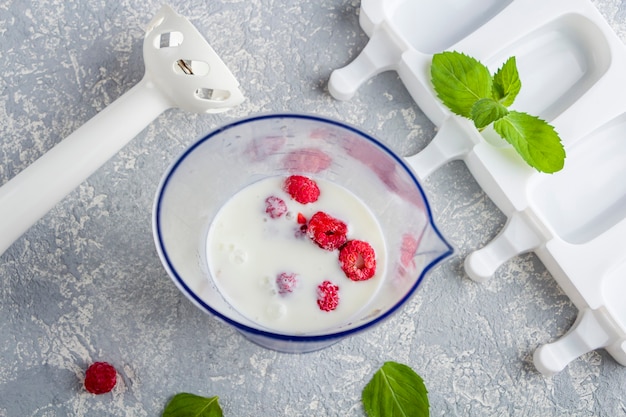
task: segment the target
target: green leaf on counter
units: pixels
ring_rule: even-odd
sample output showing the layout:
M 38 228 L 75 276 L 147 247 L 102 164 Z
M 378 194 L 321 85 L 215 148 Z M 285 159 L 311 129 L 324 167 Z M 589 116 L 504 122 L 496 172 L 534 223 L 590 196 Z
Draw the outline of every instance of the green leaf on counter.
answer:
M 161 417 L 223 417 L 223 413 L 218 401 L 218 397 L 204 397 L 188 393 L 179 393 L 172 398 L 166 406 L 164 411 Z
M 362 392 L 362 402 L 368 417 L 429 417 L 429 403 L 427 395 L 427 390 L 421 377 L 407 365 L 394 362 L 386 362 L 374 375 L 370 382 L 366 385 Z

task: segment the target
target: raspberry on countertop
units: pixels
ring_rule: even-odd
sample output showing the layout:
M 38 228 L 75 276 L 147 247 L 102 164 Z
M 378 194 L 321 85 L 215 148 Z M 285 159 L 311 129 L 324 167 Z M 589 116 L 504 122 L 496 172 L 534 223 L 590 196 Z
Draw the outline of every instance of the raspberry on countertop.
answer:
M 94 362 L 86 371 L 84 385 L 87 391 L 94 394 L 102 394 L 110 392 L 116 384 L 117 373 L 115 369 L 111 364 L 104 362 Z

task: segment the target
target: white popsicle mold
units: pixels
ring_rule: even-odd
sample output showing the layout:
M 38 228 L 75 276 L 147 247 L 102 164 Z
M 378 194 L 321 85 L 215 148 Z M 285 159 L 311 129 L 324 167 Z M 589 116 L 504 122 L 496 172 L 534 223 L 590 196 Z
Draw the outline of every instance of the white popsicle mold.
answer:
M 385 70 L 395 70 L 417 104 L 438 127 L 438 133 L 424 151 L 406 158 L 421 180 L 452 159 L 463 160 L 478 183 L 509 219 L 498 236 L 485 246 L 469 255 L 465 262 L 467 275 L 478 282 L 489 279 L 502 264 L 521 253 L 534 251 L 579 310 L 578 318 L 568 333 L 556 341 L 539 347 L 534 354 L 535 367 L 545 375 L 556 374 L 581 355 L 603 347 L 622 365 L 626 365 L 626 267 L 626 249 L 623 244 L 626 230 L 626 105 L 619 92 L 626 88 L 626 48 L 589 0 L 533 0 L 457 2 L 448 0 L 435 3 L 421 0 L 361 0 L 360 24 L 371 40 L 353 62 L 331 74 L 328 88 L 333 97 L 348 100 L 367 79 Z M 433 54 L 445 50 L 455 50 L 476 57 L 494 71 L 510 56 L 515 56 L 523 86 L 512 108 L 539 116 L 555 126 L 567 151 L 565 169 L 555 174 L 542 174 L 527 166 L 512 148 L 488 129 L 479 133 L 471 122 L 449 112 L 437 98 L 430 81 L 430 64 Z

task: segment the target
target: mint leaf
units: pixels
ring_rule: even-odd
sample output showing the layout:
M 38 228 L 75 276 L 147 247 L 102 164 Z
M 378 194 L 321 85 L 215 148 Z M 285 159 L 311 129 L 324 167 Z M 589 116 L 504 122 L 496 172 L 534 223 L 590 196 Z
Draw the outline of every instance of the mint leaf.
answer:
M 476 59 L 455 51 L 453 52 L 444 52 L 433 55 L 431 69 L 431 80 L 436 94 L 449 109 L 456 114 L 472 120 L 476 128 L 481 130 L 493 123 L 495 131 L 513 146 L 525 161 L 540 172 L 553 173 L 563 169 L 565 158 L 565 150 L 555 129 L 545 121 L 525 113 L 508 110 L 521 90 L 522 85 L 517 68 L 515 57 L 510 57 L 492 77 L 486 67 Z
M 472 108 L 471 113 L 471 117 L 477 129 L 483 129 L 493 122 L 505 116 L 508 112 L 507 108 L 493 99 L 489 98 L 485 98 L 477 101 Z
M 367 415 L 371 417 L 429 417 L 429 403 L 427 395 L 427 390 L 421 377 L 407 365 L 387 361 L 374 375 L 370 382 L 366 385 L 362 392 L 362 402 Z
M 541 172 L 549 173 L 553 173 L 562 169 L 564 165 L 565 151 L 558 135 L 552 126 L 538 117 L 515 111 L 510 111 L 506 116 L 498 120 L 494 124 L 494 130 L 512 145 L 527 163 Z
M 223 413 L 221 408 L 218 403 L 218 397 L 216 396 L 208 398 L 188 393 L 179 393 L 173 397 L 167 405 L 161 417 L 223 417 Z
M 477 100 L 492 97 L 492 77 L 487 67 L 475 59 L 459 52 L 443 52 L 433 55 L 431 70 L 431 78 L 436 94 L 448 108 L 455 113 L 471 119 L 471 110 Z
M 494 75 L 493 80 L 493 98 L 504 106 L 508 107 L 508 106 L 512 105 L 519 92 L 521 89 L 521 82 L 516 64 L 516 57 L 510 57 Z

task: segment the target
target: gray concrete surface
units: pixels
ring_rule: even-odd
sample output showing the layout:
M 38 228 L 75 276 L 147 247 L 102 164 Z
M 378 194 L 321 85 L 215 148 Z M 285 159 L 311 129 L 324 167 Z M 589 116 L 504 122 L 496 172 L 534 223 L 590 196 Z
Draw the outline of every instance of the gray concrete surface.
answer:
M 433 416 L 625 416 L 626 370 L 602 350 L 587 354 L 550 379 L 539 374 L 532 365 L 533 349 L 562 335 L 573 324 L 577 311 L 533 253 L 509 261 L 491 281 L 479 285 L 467 279 L 462 268 L 463 257 L 492 239 L 506 220 L 471 177 L 463 163 L 454 162 L 433 174 L 424 184 L 440 228 L 457 248 L 456 256 L 431 272 L 420 291 L 399 314 L 375 329 L 318 352 L 302 355 L 282 354 L 253 345 L 229 327 L 202 313 L 178 291 L 160 264 L 152 239 L 151 214 L 153 196 L 163 171 L 184 148 L 209 130 L 236 118 L 260 112 L 282 111 L 311 112 L 351 123 L 380 138 L 401 155 L 415 154 L 433 138 L 434 128 L 409 96 L 395 73 L 385 73 L 368 82 L 350 102 L 339 102 L 330 97 L 325 86 L 331 71 L 350 62 L 368 41 L 358 24 L 359 2 L 334 0 L 304 1 L 243 0 L 171 1 L 172 7 L 192 21 L 238 78 L 248 101 L 234 111 L 218 115 L 196 115 L 177 110 L 166 111 L 119 153 L 35 225 L 0 258 L 0 416 L 159 416 L 170 397 L 184 391 L 207 396 L 219 395 L 225 416 L 365 416 L 360 400 L 361 390 L 381 364 L 389 359 L 410 365 L 426 380 Z M 143 75 L 142 45 L 145 26 L 162 4 L 156 1 L 43 2 L 20 0 L 0 2 L 0 182 L 4 183 L 133 86 Z M 101 359 L 117 367 L 120 377 L 112 393 L 94 397 L 81 387 L 85 367 Z M 622 40 L 626 40 L 626 2 L 611 0 L 593 0 Z

